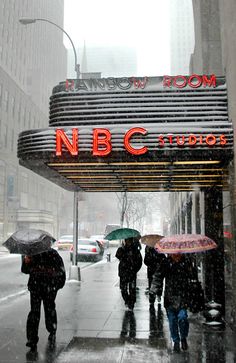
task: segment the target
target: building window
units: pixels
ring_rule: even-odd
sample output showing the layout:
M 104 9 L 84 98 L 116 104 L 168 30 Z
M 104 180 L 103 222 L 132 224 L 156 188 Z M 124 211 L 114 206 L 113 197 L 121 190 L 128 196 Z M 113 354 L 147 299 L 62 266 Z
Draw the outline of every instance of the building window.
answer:
M 21 109 L 21 113 L 22 127 L 24 127 L 25 123 L 25 107 L 22 107 Z
M 4 98 L 3 102 L 5 111 L 7 112 L 8 110 L 9 98 L 9 94 L 7 90 L 5 90 L 4 94 Z
M 21 175 L 21 191 L 27 193 L 28 193 L 28 178 L 27 174 L 23 173 Z
M 11 105 L 10 106 L 12 115 L 14 116 L 15 114 L 15 99 L 13 95 L 11 98 Z
M 12 175 L 8 175 L 7 180 L 7 197 L 8 199 L 14 196 L 14 176 Z
M 2 98 L 2 84 L 0 84 L 0 106 L 1 108 Z
M 12 129 L 11 134 L 12 132 L 11 139 L 11 150 L 14 151 L 15 140 L 14 139 L 14 129 Z
M 4 145 L 5 148 L 6 144 L 6 140 L 7 128 L 4 122 L 2 122 L 1 132 L 0 137 L 1 135 L 1 144 Z

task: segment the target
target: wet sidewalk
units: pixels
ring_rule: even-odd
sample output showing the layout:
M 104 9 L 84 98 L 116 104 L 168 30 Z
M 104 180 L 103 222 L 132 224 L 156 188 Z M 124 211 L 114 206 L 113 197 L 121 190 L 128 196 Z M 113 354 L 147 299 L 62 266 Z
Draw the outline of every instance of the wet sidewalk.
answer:
M 165 311 L 161 305 L 156 305 L 154 310 L 149 310 L 148 297 L 145 293 L 147 283 L 146 276 L 146 268 L 144 264 L 138 275 L 137 286 L 137 301 L 133 312 L 127 312 L 120 294 L 117 272 L 118 261 L 114 257 L 110 262 L 103 261 L 81 270 L 82 283 L 68 281 L 63 289 L 59 291 L 57 299 L 58 324 L 57 343 L 54 350 L 49 349 L 47 342 L 48 333 L 45 328 L 43 310 L 40 326 L 38 349 L 36 353 L 29 352 L 25 345 L 25 323 L 29 308 L 29 294 L 17 299 L 10 307 L 6 304 L 0 308 L 1 329 L 0 338 L 1 343 L 0 350 L 0 363 L 23 362 L 87 363 L 104 362 L 108 363 L 171 362 L 189 362 L 193 363 L 206 362 L 225 362 L 230 363 L 236 362 L 236 341 L 235 336 L 227 326 L 225 331 L 210 329 L 203 325 L 204 319 L 199 315 L 190 315 L 189 351 L 178 354 L 172 352 L 172 348 Z
M 137 286 L 137 301 L 133 313 L 125 311 L 124 304 L 120 294 L 117 272 L 118 263 L 114 258 L 111 263 L 95 266 L 84 274 L 84 279 L 79 291 L 76 308 L 76 332 L 73 339 L 65 350 L 58 355 L 56 363 L 97 362 L 117 363 L 146 362 L 213 362 L 236 362 L 235 336 L 229 328 L 224 331 L 210 329 L 204 326 L 204 320 L 200 314 L 196 314 L 189 317 L 190 321 L 189 350 L 179 354 L 173 353 L 165 311 L 161 305 L 156 303 L 155 309 L 150 311 L 148 297 L 145 293 L 147 284 L 146 275 L 146 268 L 144 264 L 138 275 Z M 97 271 L 95 275 L 93 270 Z

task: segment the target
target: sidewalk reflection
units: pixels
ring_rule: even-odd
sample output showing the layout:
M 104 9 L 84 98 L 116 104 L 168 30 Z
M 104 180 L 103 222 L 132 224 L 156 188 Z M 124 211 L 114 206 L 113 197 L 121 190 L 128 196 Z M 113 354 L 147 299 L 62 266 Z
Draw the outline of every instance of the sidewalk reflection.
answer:
M 122 325 L 122 329 L 120 335 L 120 339 L 123 343 L 126 339 L 129 340 L 130 342 L 134 342 L 135 341 L 136 333 L 136 319 L 133 311 L 125 311 L 123 318 Z
M 43 362 L 46 363 L 53 363 L 55 360 L 58 353 L 58 352 L 56 349 L 56 345 L 53 345 L 47 344 L 45 350 L 45 352 L 42 356 L 42 352 L 39 360 L 39 355 L 37 349 L 35 350 L 29 350 L 26 354 L 26 363 L 36 362 L 40 360 L 40 363 L 43 356 Z
M 223 331 L 218 331 L 214 332 L 212 330 L 208 332 L 204 332 L 204 341 L 206 356 L 206 361 L 209 362 L 227 363 L 231 361 L 227 362 L 225 349 L 227 345 L 228 342 L 228 344 L 230 343 L 225 340 L 225 335 Z M 236 360 L 232 360 L 233 363 Z
M 154 306 L 150 306 L 149 315 L 149 340 L 150 344 L 156 344 L 158 339 L 164 337 L 163 328 L 163 312 L 161 306 L 161 304 L 158 304 L 157 311 L 156 310 Z
M 39 357 L 38 355 L 38 351 L 36 350 L 29 350 L 28 352 L 27 350 L 26 357 L 26 362 L 28 363 L 33 362 L 37 362 Z

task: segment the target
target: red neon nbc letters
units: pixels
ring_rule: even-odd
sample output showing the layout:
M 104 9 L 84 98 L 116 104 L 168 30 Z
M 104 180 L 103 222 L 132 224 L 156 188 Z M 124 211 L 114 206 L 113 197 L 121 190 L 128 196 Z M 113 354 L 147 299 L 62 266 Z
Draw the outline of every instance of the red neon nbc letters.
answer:
M 109 130 L 100 128 L 98 129 L 94 129 L 93 132 L 93 155 L 96 156 L 104 156 L 109 155 L 112 149 L 111 142 L 111 134 Z M 99 145 L 101 147 L 102 145 L 103 149 L 99 149 Z M 104 148 L 105 146 L 105 150 Z
M 104 156 L 109 155 L 112 150 L 111 138 L 111 134 L 109 130 L 102 128 L 97 128 L 93 130 L 93 143 L 92 154 L 95 156 Z M 78 155 L 78 129 L 73 128 L 72 131 L 72 144 L 65 133 L 63 129 L 56 129 L 56 155 L 61 157 L 62 153 L 62 144 L 64 144 L 71 155 L 76 156 Z M 124 145 L 127 151 L 134 155 L 140 155 L 145 153 L 148 151 L 147 147 L 143 147 L 139 149 L 133 148 L 130 144 L 130 138 L 134 135 L 132 134 L 140 133 L 143 135 L 147 134 L 147 130 L 139 127 L 135 127 L 127 131 L 124 137 Z
M 62 142 L 64 143 L 71 155 L 75 156 L 78 155 L 78 129 L 73 128 L 72 131 L 72 145 L 68 138 L 63 129 L 57 129 L 56 132 L 56 154 L 57 156 L 61 156 L 62 154 Z
M 144 154 L 148 151 L 147 147 L 143 147 L 139 149 L 137 149 L 133 148 L 130 144 L 130 138 L 131 138 L 133 134 L 137 133 L 141 133 L 143 135 L 147 134 L 147 130 L 143 128 L 139 127 L 138 127 L 130 129 L 128 132 L 126 132 L 124 139 L 124 145 L 127 151 L 132 154 L 135 155 L 140 155 Z

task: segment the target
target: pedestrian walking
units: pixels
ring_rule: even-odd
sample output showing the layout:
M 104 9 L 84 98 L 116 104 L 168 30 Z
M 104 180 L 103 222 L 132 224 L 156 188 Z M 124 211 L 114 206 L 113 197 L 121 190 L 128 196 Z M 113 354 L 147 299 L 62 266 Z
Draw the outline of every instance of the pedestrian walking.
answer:
M 189 284 L 192 274 L 192 266 L 190 260 L 186 258 L 183 254 L 171 254 L 165 259 L 163 259 L 162 263 L 157 265 L 156 271 L 154 273 L 149 295 L 149 300 L 151 304 L 157 295 L 160 301 L 163 288 L 163 281 L 165 278 L 164 306 L 166 310 L 169 323 L 170 334 L 174 344 L 174 352 L 180 352 L 180 341 L 181 343 L 181 347 L 184 351 L 188 349 L 187 339 L 189 331 L 189 324 L 187 311 L 188 303 L 188 294 Z
M 137 238 L 126 238 L 123 245 L 117 249 L 116 256 L 119 259 L 118 274 L 120 278 L 120 285 L 121 293 L 128 310 L 133 310 L 136 300 L 136 283 L 137 273 L 140 269 L 142 265 L 142 256 L 138 247 L 137 249 L 138 242 L 139 242 Z
M 30 292 L 30 301 L 31 309 L 28 315 L 26 327 L 27 343 L 25 344 L 33 350 L 37 349 L 37 344 L 39 339 L 38 335 L 38 331 L 40 319 L 41 302 L 43 301 L 45 316 L 45 322 L 46 328 L 49 333 L 48 341 L 51 346 L 55 345 L 57 325 L 57 317 L 55 301 L 58 290 L 64 286 L 66 278 L 64 264 L 62 258 L 56 250 L 51 248 L 47 251 L 33 256 L 25 256 L 22 263 L 21 270 L 24 274 L 29 274 L 28 289 Z
M 147 268 L 148 288 L 146 290 L 148 293 L 151 287 L 152 279 L 157 267 L 157 264 L 160 264 L 166 257 L 164 254 L 160 253 L 157 252 L 155 248 L 148 246 L 146 246 L 145 249 L 144 263 L 147 267 Z

